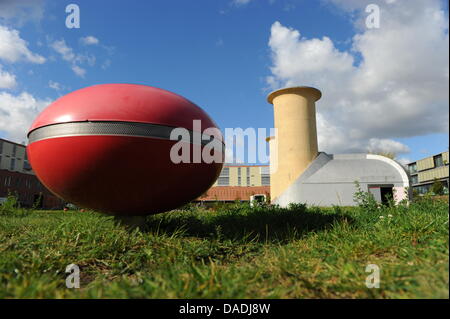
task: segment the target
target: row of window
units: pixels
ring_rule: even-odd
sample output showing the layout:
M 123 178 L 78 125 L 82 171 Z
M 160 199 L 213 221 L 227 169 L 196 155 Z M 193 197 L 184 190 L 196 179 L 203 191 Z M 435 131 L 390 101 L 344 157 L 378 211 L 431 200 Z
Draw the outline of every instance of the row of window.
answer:
M 426 194 L 431 188 L 433 184 L 432 183 L 428 183 L 430 184 L 427 184 L 415 186 L 412 188 L 419 194 Z M 448 185 L 446 181 L 440 181 L 443 183 L 444 187 L 448 187 Z
M 11 157 L 17 157 L 17 153 L 18 145 L 14 144 L 12 144 L 12 150 Z M 3 153 L 4 149 L 4 141 L 0 141 L 0 157 Z M 24 155 L 24 159 L 27 160 L 27 153 L 25 150 Z M 16 158 L 19 160 L 20 160 L 20 158 Z M 5 153 L 4 155 L 6 155 Z M 8 154 L 7 156 L 9 156 Z
M 267 166 L 263 166 L 259 168 L 262 175 L 269 175 L 270 173 L 270 168 Z M 230 167 L 223 167 L 223 168 L 220 175 L 223 176 L 229 176 L 230 172 Z M 242 173 L 242 168 L 244 167 L 237 167 L 238 176 L 240 176 Z M 245 167 L 246 169 L 246 175 L 249 176 L 250 176 L 250 167 Z
M 440 167 L 445 165 L 448 163 L 445 163 L 443 159 L 442 154 L 438 154 L 438 155 L 433 156 L 434 168 Z M 408 167 L 410 174 L 414 174 L 418 172 L 417 167 L 417 163 L 413 163 L 409 165 L 408 166 Z
M 10 161 L 9 170 L 14 171 L 16 167 L 16 159 L 12 158 Z M 1 166 L 2 160 L 2 156 L 0 154 L 0 168 Z
M 230 183 L 229 168 L 224 168 L 221 173 L 219 177 L 217 182 L 218 186 L 230 186 Z M 270 174 L 261 174 L 261 185 L 264 186 L 270 186 Z M 237 186 L 243 186 L 242 183 L 241 169 L 239 166 L 238 168 Z M 247 170 L 246 179 L 246 186 L 250 186 L 250 168 L 248 167 L 245 169 Z
M 4 177 L 0 176 L 0 185 L 4 185 L 6 187 L 15 187 L 19 188 L 21 187 L 30 188 L 28 189 L 34 188 L 42 190 L 44 189 L 43 185 L 36 179 L 35 180 L 28 178 L 17 177 L 7 176 Z
M 429 185 L 422 185 L 414 187 L 414 190 L 416 190 L 418 194 L 426 194 L 429 190 L 431 188 L 431 184 L 427 184 Z
M 14 170 L 18 169 L 17 165 L 16 165 L 20 159 L 11 158 L 8 169 L 11 171 L 16 171 Z M 30 171 L 33 169 L 27 160 L 25 160 L 23 165 L 23 169 L 26 171 Z M 2 156 L 0 154 L 0 168 L 1 166 L 2 160 Z
M 16 157 L 17 153 L 17 149 L 18 145 L 14 144 L 12 144 L 12 157 Z M 4 148 L 4 141 L 0 141 L 0 156 L 3 152 Z M 25 151 L 25 153 L 25 160 L 27 155 Z

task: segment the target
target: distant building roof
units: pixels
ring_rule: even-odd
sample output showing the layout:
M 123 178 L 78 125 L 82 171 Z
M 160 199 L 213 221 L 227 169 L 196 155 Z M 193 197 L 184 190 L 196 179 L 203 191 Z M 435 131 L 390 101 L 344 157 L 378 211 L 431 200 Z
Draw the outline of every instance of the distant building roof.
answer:
M 405 168 L 395 161 L 384 156 L 369 154 L 331 154 L 321 153 L 321 157 L 326 157 L 326 161 L 322 162 L 318 161 L 312 164 L 310 169 L 305 172 L 302 177 L 303 183 L 353 183 L 357 180 L 362 183 L 366 182 L 375 183 L 390 183 L 405 187 L 409 186 L 407 173 Z
M 16 146 L 26 147 L 26 145 L 19 143 L 8 140 L 1 138 L 0 137 L 0 141 L 3 141 L 8 143 L 18 145 Z

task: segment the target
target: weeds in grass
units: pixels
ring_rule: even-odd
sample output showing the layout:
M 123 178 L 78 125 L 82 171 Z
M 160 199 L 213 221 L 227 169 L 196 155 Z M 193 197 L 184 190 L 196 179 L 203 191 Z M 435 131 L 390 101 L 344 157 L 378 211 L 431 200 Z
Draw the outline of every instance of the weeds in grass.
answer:
M 369 212 L 373 212 L 377 210 L 380 206 L 380 205 L 375 199 L 373 195 L 369 192 L 363 191 L 358 181 L 355 181 L 356 192 L 354 194 L 354 201 L 358 206 L 359 207 Z
M 25 209 L 20 207 L 20 204 L 16 196 L 13 195 L 9 193 L 5 201 L 0 205 L 0 216 L 10 216 L 23 217 L 27 216 L 29 212 Z

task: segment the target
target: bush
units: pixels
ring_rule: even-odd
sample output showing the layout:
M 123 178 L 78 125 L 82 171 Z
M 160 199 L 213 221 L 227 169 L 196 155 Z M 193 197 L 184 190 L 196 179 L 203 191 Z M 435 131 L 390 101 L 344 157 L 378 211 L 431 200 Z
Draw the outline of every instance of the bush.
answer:
M 4 201 L 0 206 L 0 216 L 9 216 L 14 215 L 23 216 L 27 215 L 27 210 L 23 208 L 20 207 L 19 199 L 15 196 L 10 194 L 7 197 L 6 201 Z
M 435 195 L 444 195 L 444 187 L 443 183 L 435 178 L 433 183 L 429 191 Z
M 378 203 L 370 192 L 366 192 L 362 190 L 360 185 L 358 181 L 355 181 L 355 185 L 357 190 L 354 194 L 354 202 L 361 208 L 368 211 L 376 211 L 379 207 L 379 203 Z

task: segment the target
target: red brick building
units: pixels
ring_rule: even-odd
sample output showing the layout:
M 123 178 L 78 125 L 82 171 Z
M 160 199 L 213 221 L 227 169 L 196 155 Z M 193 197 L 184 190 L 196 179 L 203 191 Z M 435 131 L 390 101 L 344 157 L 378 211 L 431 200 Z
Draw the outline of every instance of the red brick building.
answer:
M 5 170 L 0 170 L 0 198 L 5 198 L 9 194 L 17 196 L 18 199 L 22 207 L 34 207 L 42 209 L 62 209 L 65 203 L 46 189 L 39 181 L 35 175 Z
M 63 201 L 51 193 L 42 185 L 34 174 L 28 160 L 25 145 L 6 140 L 0 138 L 0 200 L 4 199 L 10 194 L 17 196 L 22 207 L 34 207 L 46 209 L 59 209 L 63 207 Z
M 210 188 L 207 192 L 197 199 L 197 201 L 207 202 L 211 202 L 216 201 L 223 202 L 246 201 L 250 201 L 250 196 L 255 195 L 266 195 L 266 198 L 270 199 L 270 186 L 216 186 Z

